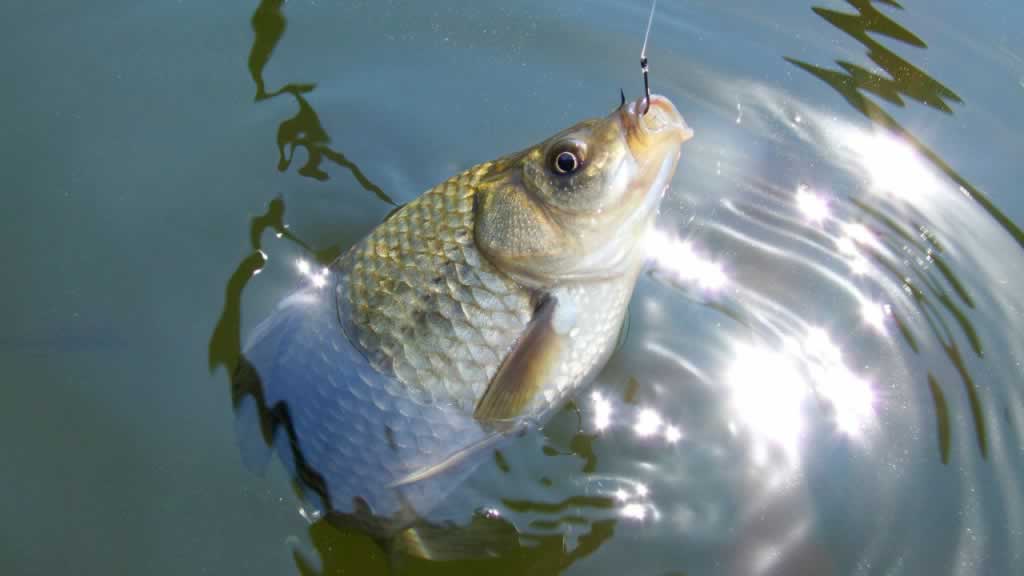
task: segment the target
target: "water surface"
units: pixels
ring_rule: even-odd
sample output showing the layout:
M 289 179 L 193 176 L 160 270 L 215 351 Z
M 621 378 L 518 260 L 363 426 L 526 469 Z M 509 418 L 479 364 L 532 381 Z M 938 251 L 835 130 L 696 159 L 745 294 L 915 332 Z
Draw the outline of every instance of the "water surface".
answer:
M 10 86 L 0 97 L 8 135 L 1 147 L 8 201 L 0 229 L 6 252 L 0 422 L 7 462 L 0 470 L 0 508 L 6 523 L 0 558 L 3 573 L 388 573 L 566 572 L 585 574 L 1010 574 L 1024 559 L 1024 397 L 1022 202 L 1018 193 L 1024 86 L 1024 9 L 1015 2 L 660 2 L 649 49 L 654 90 L 673 99 L 693 129 L 660 221 L 654 267 L 637 286 L 627 339 L 594 386 L 542 430 L 517 439 L 479 469 L 438 517 L 515 529 L 521 542 L 495 558 L 435 562 L 396 556 L 357 530 L 339 530 L 310 516 L 280 465 L 259 476 L 246 469 L 236 440 L 229 378 L 244 334 L 303 279 L 296 260 L 328 262 L 401 204 L 455 172 L 534 142 L 582 118 L 606 113 L 618 103 L 618 87 L 639 95 L 638 55 L 647 2 L 542 3 L 264 2 L 14 4 L 0 25 Z

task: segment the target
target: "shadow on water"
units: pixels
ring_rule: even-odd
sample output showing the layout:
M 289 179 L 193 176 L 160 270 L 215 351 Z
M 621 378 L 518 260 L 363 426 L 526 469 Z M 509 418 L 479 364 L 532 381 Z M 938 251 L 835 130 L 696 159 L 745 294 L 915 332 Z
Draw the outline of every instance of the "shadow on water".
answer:
M 866 47 L 868 57 L 889 75 L 883 76 L 842 60 L 836 62 L 839 69 L 829 69 L 791 58 L 785 60 L 824 81 L 837 92 L 856 110 L 897 139 L 907 144 L 960 187 L 962 192 L 984 209 L 1023 248 L 1024 233 L 981 192 L 883 109 L 871 96 L 879 98 L 890 104 L 903 107 L 906 97 L 948 115 L 955 114 L 950 105 L 963 103 L 956 93 L 886 47 L 868 33 L 881 35 L 917 48 L 928 48 L 925 42 L 878 9 L 871 0 L 846 0 L 857 12 L 847 13 L 819 7 L 811 8 L 816 14 Z M 879 250 L 871 250 L 869 255 L 884 270 L 903 285 L 961 379 L 971 411 L 978 449 L 984 459 L 988 454 L 987 432 L 977 384 L 966 366 L 957 333 L 963 338 L 976 358 L 984 358 L 983 344 L 967 313 L 975 307 L 972 298 L 944 259 L 944 250 L 924 224 L 911 230 L 862 199 L 851 200 L 885 244 L 889 254 L 903 254 L 923 259 L 933 265 L 925 271 L 910 266 L 912 277 L 907 277 L 905 267 Z M 934 402 L 939 450 L 942 461 L 948 464 L 950 444 L 950 415 L 941 386 L 934 374 L 929 373 L 927 378 Z M 921 348 L 905 320 L 894 314 L 898 328 L 907 345 L 918 355 Z M 903 7 L 893 0 L 880 0 L 876 2 L 897 10 Z M 943 316 L 943 310 L 951 316 L 958 333 Z
M 416 521 L 393 537 L 374 537 L 361 517 L 329 513 L 311 523 L 308 535 L 319 557 L 315 562 L 297 550 L 292 555 L 301 574 L 336 574 L 356 568 L 362 573 L 377 573 L 397 569 L 426 574 L 478 573 L 558 573 L 594 551 L 613 536 L 617 520 L 606 516 L 616 505 L 612 497 L 580 495 L 558 501 L 506 500 L 501 503 L 514 512 L 539 517 L 530 523 L 530 530 L 520 530 L 503 518 L 478 511 L 465 526 Z M 278 197 L 270 202 L 265 212 L 251 219 L 249 230 L 251 253 L 239 263 L 226 284 L 224 306 L 209 342 L 208 361 L 211 372 L 222 366 L 230 376 L 233 405 L 237 407 L 246 397 L 255 400 L 263 441 L 270 447 L 278 430 L 285 433 L 296 469 L 295 486 L 298 495 L 307 489 L 318 495 L 330 510 L 330 503 L 321 474 L 306 465 L 289 418 L 288 406 L 266 404 L 261 384 L 241 352 L 241 297 L 250 280 L 263 269 L 268 257 L 263 248 L 262 235 L 268 231 L 300 248 L 321 266 L 327 266 L 342 254 L 344 247 L 338 245 L 316 248 L 291 232 L 285 222 L 285 201 Z M 267 90 L 262 73 L 287 27 L 282 0 L 262 0 L 251 19 L 254 38 L 247 65 L 256 87 L 255 102 L 290 95 L 299 107 L 297 113 L 279 124 L 276 141 L 279 153 L 278 171 L 289 169 L 297 147 L 305 149 L 306 161 L 297 171 L 302 176 L 325 182 L 330 177 L 324 166 L 325 160 L 347 170 L 363 190 L 397 209 L 401 207 L 342 153 L 329 146 L 331 139 L 305 95 L 316 89 L 313 83 L 289 83 L 273 92 Z M 564 450 L 545 446 L 543 452 L 550 457 L 565 452 L 580 455 L 585 473 L 596 469 L 596 457 L 591 446 L 594 437 L 578 431 Z M 573 546 L 568 546 L 559 526 L 585 526 Z M 501 452 L 495 452 L 495 464 L 506 475 L 511 470 Z M 488 549 L 488 558 L 467 550 L 474 546 Z M 447 543 L 454 543 L 459 549 L 443 549 Z

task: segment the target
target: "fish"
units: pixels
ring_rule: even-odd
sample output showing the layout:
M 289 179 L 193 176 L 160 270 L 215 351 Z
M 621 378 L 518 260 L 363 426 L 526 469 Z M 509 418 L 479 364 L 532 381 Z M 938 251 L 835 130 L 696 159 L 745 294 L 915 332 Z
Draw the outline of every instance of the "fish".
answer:
M 526 149 L 471 167 L 427 191 L 392 214 L 327 267 L 323 273 L 285 298 L 250 334 L 233 381 L 238 422 L 256 426 L 292 474 L 311 509 L 382 535 L 393 534 L 425 515 L 456 488 L 503 441 L 544 420 L 598 375 L 615 347 L 644 258 L 644 244 L 677 168 L 682 144 L 694 135 L 668 97 L 648 94 L 634 101 L 625 100 L 607 116 L 584 120 Z M 265 466 L 267 454 L 252 455 L 254 466 Z

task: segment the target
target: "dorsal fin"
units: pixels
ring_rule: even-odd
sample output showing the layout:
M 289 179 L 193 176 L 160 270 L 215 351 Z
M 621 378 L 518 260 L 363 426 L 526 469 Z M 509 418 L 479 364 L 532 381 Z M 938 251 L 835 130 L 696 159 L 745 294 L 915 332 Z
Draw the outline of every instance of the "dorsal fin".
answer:
M 550 295 L 543 295 L 526 329 L 504 360 L 475 409 L 473 417 L 482 422 L 495 422 L 512 419 L 522 415 L 524 409 L 552 375 L 562 351 L 562 336 L 553 326 L 558 300 Z

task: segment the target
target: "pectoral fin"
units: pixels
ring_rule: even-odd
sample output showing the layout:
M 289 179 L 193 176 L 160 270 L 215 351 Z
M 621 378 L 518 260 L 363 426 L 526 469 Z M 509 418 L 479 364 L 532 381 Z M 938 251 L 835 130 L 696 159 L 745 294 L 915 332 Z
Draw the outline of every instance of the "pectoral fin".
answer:
M 495 433 L 488 436 L 479 441 L 453 453 L 441 461 L 413 472 L 391 483 L 390 487 L 400 487 L 439 476 L 463 464 L 471 461 L 470 457 L 476 455 L 494 445 L 509 433 Z
M 563 336 L 555 327 L 557 299 L 546 294 L 542 299 L 525 331 L 501 365 L 475 409 L 474 416 L 478 421 L 493 422 L 512 419 L 521 415 L 528 404 L 553 375 L 562 352 Z

